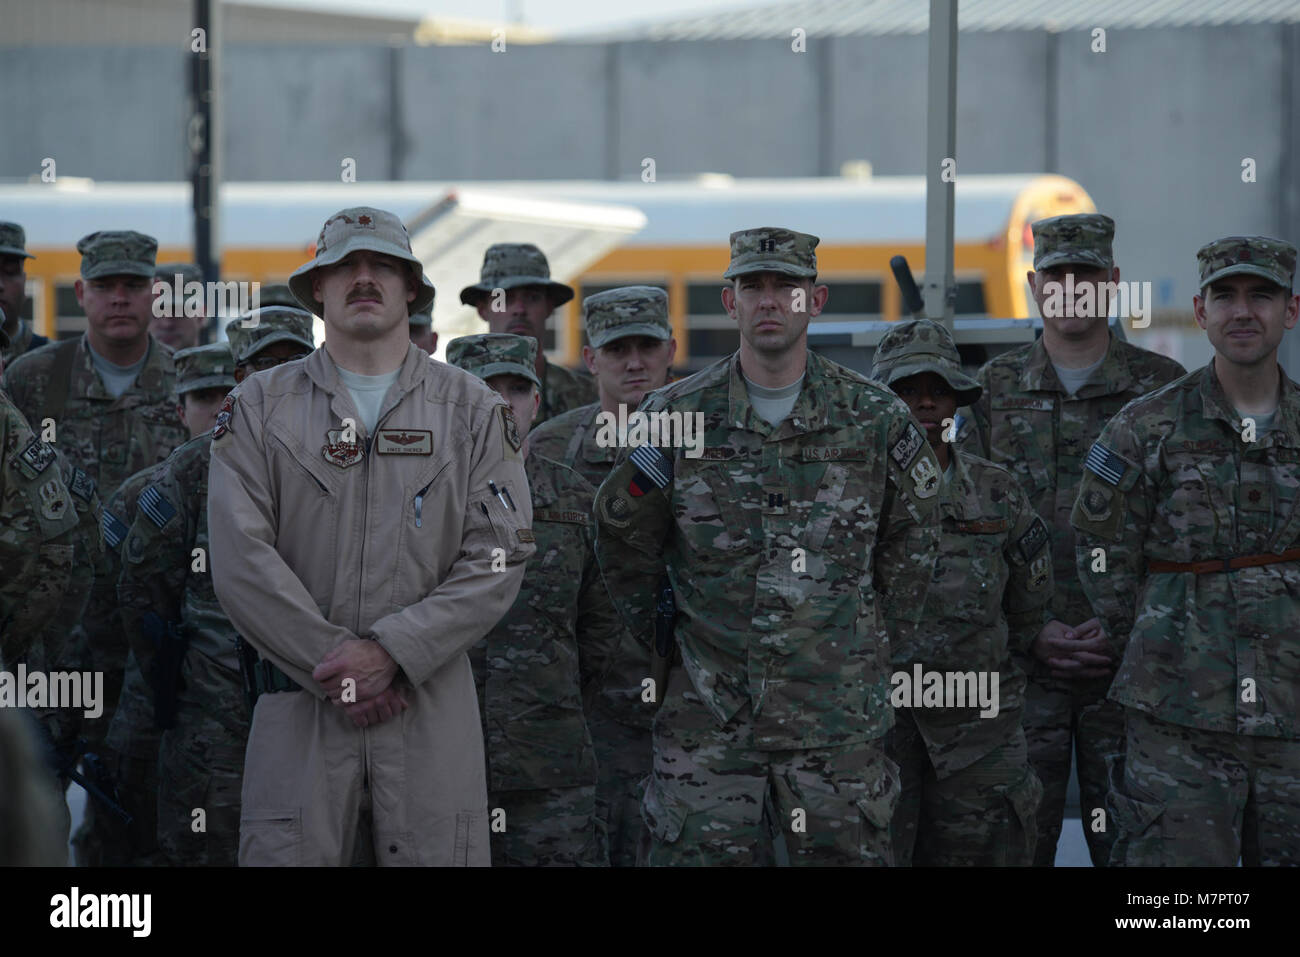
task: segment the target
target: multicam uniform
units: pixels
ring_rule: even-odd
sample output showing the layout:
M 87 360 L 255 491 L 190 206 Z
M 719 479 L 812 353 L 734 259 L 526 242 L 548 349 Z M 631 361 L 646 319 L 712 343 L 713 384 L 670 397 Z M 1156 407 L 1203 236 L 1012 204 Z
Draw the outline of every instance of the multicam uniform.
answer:
M 986 363 L 977 376 L 984 393 L 973 409 L 974 425 L 957 436 L 962 448 L 1009 469 L 1050 529 L 1055 588 L 1050 616 L 1074 627 L 1094 616 L 1074 570 L 1075 542 L 1069 519 L 1087 451 L 1106 422 L 1131 400 L 1152 391 L 1185 374 L 1178 362 L 1112 337 L 1100 368 L 1072 395 L 1061 384 L 1042 340 L 1007 351 Z M 1073 755 L 1077 764 L 1084 829 L 1094 865 L 1106 865 L 1115 829 L 1093 830 L 1093 810 L 1103 808 L 1107 789 L 1106 756 L 1123 748 L 1122 718 L 1118 708 L 1105 699 L 1111 678 L 1053 679 L 1048 667 L 1027 655 L 1021 663 L 1029 675 L 1024 717 L 1031 762 L 1045 789 L 1038 817 L 1037 865 L 1051 865 L 1055 858 Z M 1056 218 L 1035 224 L 1035 269 L 1057 262 L 1110 263 L 1110 240 L 1113 224 L 1103 229 L 1095 223 L 1108 218 L 1092 214 Z
M 1300 487 L 1300 387 L 1283 373 L 1282 394 L 1272 427 L 1245 439 L 1243 421 L 1226 396 L 1215 371 L 1219 360 L 1128 406 L 1107 425 L 1092 450 L 1071 519 L 1078 534 L 1078 574 L 1122 660 L 1109 696 L 1125 708 L 1127 751 L 1113 769 L 1111 808 L 1119 835 L 1111 863 L 1133 866 L 1234 866 L 1240 853 L 1243 864 L 1300 865 Z M 1296 261 L 1295 248 L 1260 236 L 1240 245 L 1222 240 L 1201 249 L 1202 274 L 1246 261 L 1257 267 L 1275 259 L 1276 282 L 1290 284 Z M 1093 549 L 1104 550 L 1104 572 Z

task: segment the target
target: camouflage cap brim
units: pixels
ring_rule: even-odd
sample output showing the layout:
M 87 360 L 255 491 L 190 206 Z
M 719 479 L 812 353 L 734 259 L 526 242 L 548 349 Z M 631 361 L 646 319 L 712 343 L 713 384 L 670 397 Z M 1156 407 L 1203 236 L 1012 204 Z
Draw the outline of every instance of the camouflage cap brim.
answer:
M 540 389 L 542 386 L 535 370 L 518 363 L 508 362 L 493 362 L 470 370 L 475 375 L 485 380 L 494 376 L 507 374 L 519 376 L 529 379 Z
M 1094 268 L 1109 269 L 1113 268 L 1113 260 L 1106 257 L 1099 253 L 1076 249 L 1046 253 L 1039 260 L 1035 261 L 1033 267 L 1035 271 L 1046 269 L 1058 265 L 1077 265 Z
M 1200 290 L 1203 290 L 1212 283 L 1231 275 L 1241 274 L 1257 276 L 1290 291 L 1291 285 L 1279 281 L 1279 277 L 1275 271 L 1261 263 L 1237 262 L 1226 266 L 1210 274 L 1201 280 Z
M 16 256 L 26 258 L 37 258 L 29 253 L 23 248 L 11 245 L 0 245 L 0 256 Z
M 976 402 L 982 394 L 982 386 L 973 378 L 947 360 L 940 357 L 914 354 L 905 356 L 894 362 L 873 365 L 871 377 L 888 385 L 910 376 L 930 372 L 944 379 L 956 394 L 958 406 L 968 406 Z
M 313 342 L 306 340 L 290 331 L 286 330 L 278 330 L 271 333 L 263 339 L 257 340 L 251 343 L 251 348 L 243 349 L 243 354 L 236 356 L 235 360 L 237 364 L 243 364 L 271 345 L 280 342 L 292 342 L 305 348 L 309 351 L 314 351 L 316 347 Z
M 634 322 L 607 328 L 604 333 L 596 336 L 589 336 L 591 348 L 599 348 L 619 339 L 635 336 L 643 336 L 662 341 L 666 341 L 672 338 L 671 330 L 665 330 L 662 325 L 653 322 L 641 323 Z
M 728 268 L 723 274 L 723 278 L 729 280 L 742 275 L 760 272 L 775 272 L 802 278 L 811 278 L 817 276 L 816 269 L 801 267 L 782 261 L 760 261 L 758 262 L 750 262 Z
M 177 396 L 190 392 L 213 388 L 224 388 L 233 389 L 237 384 L 232 374 L 221 373 L 204 376 L 189 380 L 182 384 L 178 383 L 175 389 Z
M 88 268 L 82 268 L 81 275 L 83 279 L 99 279 L 107 276 L 122 275 L 140 276 L 153 279 L 155 271 L 152 264 L 143 263 L 137 260 L 107 260 L 96 264 Z
M 544 286 L 554 303 L 554 308 L 562 305 L 574 298 L 575 290 L 569 286 L 546 277 L 517 275 L 505 277 L 490 285 L 482 282 L 462 288 L 460 295 L 460 301 L 467 306 L 476 307 L 481 299 L 489 295 L 497 288 L 508 290 L 526 286 Z
M 360 236 L 350 236 L 314 259 L 295 270 L 288 279 L 289 289 L 303 306 L 317 315 L 323 317 L 324 311 L 323 303 L 313 297 L 311 274 L 316 269 L 335 264 L 354 251 L 368 251 L 385 254 L 414 265 L 420 280 L 415 298 L 407 304 L 408 316 L 431 307 L 436 290 L 424 274 L 422 262 L 411 253 L 399 246 L 376 237 Z

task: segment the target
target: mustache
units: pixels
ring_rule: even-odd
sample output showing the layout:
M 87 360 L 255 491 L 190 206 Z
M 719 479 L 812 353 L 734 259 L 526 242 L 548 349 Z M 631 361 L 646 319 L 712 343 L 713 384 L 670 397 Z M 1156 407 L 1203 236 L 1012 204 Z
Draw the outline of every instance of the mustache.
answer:
M 362 299 L 376 299 L 382 301 L 382 294 L 377 287 L 370 285 L 355 287 L 348 295 L 346 302 L 350 303 Z

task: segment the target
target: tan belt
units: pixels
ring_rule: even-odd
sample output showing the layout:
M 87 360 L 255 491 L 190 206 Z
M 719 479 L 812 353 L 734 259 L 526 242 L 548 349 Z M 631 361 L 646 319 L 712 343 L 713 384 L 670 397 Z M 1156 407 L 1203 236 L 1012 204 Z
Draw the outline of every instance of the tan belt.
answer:
M 1300 548 L 1294 548 L 1278 554 L 1260 554 L 1190 563 L 1183 563 L 1163 561 L 1150 561 L 1147 565 L 1148 571 L 1155 573 L 1187 573 L 1202 574 L 1227 571 L 1250 567 L 1255 567 L 1278 563 L 1300 561 Z

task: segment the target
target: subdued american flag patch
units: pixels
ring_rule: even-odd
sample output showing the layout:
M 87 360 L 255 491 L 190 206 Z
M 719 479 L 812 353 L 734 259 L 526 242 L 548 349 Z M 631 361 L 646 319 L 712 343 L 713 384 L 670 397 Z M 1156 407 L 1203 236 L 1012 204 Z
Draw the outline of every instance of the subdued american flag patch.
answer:
M 102 513 L 102 527 L 104 539 L 109 548 L 116 550 L 129 532 L 128 526 L 108 509 L 104 509 Z
M 1084 463 L 1085 467 L 1111 485 L 1118 485 L 1129 467 L 1123 459 L 1100 442 L 1095 442 L 1089 451 Z
M 164 527 L 176 513 L 175 507 L 159 492 L 155 486 L 149 485 L 139 495 L 137 508 L 160 528 Z
M 654 446 L 644 445 L 633 450 L 629 455 L 629 459 L 639 472 L 652 482 L 655 486 L 661 489 L 666 488 L 672 481 L 674 472 L 672 461 Z

